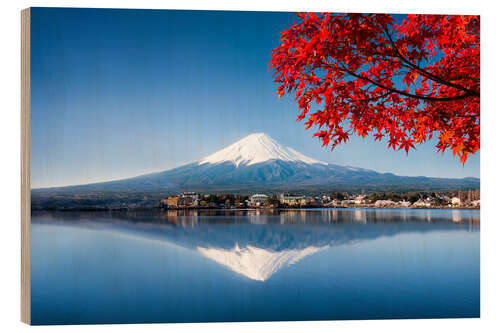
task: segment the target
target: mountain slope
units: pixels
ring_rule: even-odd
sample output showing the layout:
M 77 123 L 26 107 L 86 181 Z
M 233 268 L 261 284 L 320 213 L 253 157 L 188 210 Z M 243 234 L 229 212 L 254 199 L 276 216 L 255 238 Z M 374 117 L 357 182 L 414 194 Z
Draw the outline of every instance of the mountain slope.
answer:
M 122 180 L 54 189 L 50 191 L 75 191 L 79 192 L 98 191 L 154 191 L 158 192 L 199 191 L 226 191 L 245 192 L 274 190 L 292 191 L 367 189 L 387 190 L 392 189 L 430 189 L 473 188 L 479 186 L 479 179 L 475 178 L 454 179 L 398 176 L 391 173 L 380 173 L 366 169 L 329 164 L 306 156 L 288 147 L 284 147 L 264 133 L 250 135 L 223 149 L 198 161 L 180 167 L 165 171 Z

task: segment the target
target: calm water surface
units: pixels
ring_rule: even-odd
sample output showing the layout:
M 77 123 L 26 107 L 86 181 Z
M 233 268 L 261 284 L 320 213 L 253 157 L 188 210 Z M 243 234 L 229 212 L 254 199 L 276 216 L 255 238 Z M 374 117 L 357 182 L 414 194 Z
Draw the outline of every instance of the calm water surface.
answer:
M 33 213 L 31 231 L 32 324 L 41 324 L 243 321 L 469 317 L 478 317 L 480 313 L 479 211 L 473 210 L 340 209 L 294 210 L 269 212 L 249 211 L 199 211 L 125 214 L 95 213 Z

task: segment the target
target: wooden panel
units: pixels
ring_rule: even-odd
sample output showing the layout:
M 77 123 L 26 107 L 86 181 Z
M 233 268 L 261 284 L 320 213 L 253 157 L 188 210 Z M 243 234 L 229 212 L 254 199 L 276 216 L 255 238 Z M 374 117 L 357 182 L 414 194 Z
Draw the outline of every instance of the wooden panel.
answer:
M 30 325 L 31 318 L 30 307 L 30 297 L 31 293 L 30 286 L 30 216 L 31 218 L 30 189 L 30 8 L 21 11 L 21 321 Z

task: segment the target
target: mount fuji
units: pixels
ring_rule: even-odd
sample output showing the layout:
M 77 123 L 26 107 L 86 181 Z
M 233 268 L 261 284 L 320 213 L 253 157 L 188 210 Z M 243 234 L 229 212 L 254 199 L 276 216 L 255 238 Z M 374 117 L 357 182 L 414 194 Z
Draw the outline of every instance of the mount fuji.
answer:
M 46 189 L 51 191 L 92 192 L 100 191 L 149 192 L 214 191 L 250 192 L 259 191 L 304 191 L 337 190 L 395 190 L 399 189 L 403 190 L 467 188 L 478 188 L 479 178 L 467 178 L 457 179 L 447 178 L 411 177 L 400 176 L 390 173 L 381 173 L 367 169 L 331 164 L 308 157 L 293 149 L 282 145 L 264 133 L 255 133 L 248 136 L 223 149 L 192 163 L 168 170 L 126 179 L 92 184 Z

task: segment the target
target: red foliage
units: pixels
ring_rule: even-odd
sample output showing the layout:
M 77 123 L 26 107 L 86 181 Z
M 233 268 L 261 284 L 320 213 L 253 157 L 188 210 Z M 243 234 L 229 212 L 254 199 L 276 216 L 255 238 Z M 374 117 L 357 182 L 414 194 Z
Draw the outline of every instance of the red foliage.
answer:
M 417 143 L 422 143 L 437 135 L 438 139 L 437 150 L 443 152 L 448 149 L 460 157 L 462 163 L 480 148 L 480 21 L 478 16 L 440 15 L 409 15 L 399 25 L 392 16 L 379 14 L 324 14 L 305 13 L 298 16 L 300 20 L 281 33 L 280 44 L 273 52 L 269 67 L 275 69 L 274 76 L 279 86 L 277 92 L 280 96 L 294 91 L 299 109 L 298 121 L 305 120 L 306 130 L 315 125 L 317 131 L 314 135 L 322 140 L 324 146 L 331 144 L 332 149 L 340 143 L 348 140 L 353 133 L 364 138 L 370 134 L 377 140 L 387 139 L 389 148 L 408 151 Z M 319 108 L 313 111 L 310 106 Z

